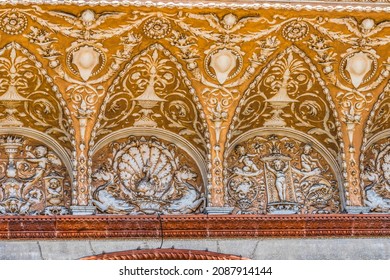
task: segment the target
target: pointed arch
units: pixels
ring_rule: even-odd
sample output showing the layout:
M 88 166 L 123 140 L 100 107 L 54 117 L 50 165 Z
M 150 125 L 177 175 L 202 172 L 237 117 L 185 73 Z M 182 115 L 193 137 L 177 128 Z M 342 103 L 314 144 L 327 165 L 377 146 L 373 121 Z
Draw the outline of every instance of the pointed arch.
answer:
M 160 44 L 156 43 L 148 47 L 135 56 L 131 60 L 119 74 L 110 87 L 101 107 L 97 120 L 92 132 L 90 147 L 94 146 L 96 142 L 113 132 L 128 127 L 156 127 L 168 130 L 183 137 L 192 143 L 203 155 L 205 159 L 210 160 L 209 129 L 205 118 L 205 114 L 194 89 L 183 67 L 171 53 Z
M 285 127 L 294 128 L 313 136 L 321 143 L 326 144 L 331 150 L 335 157 L 343 156 L 343 149 L 342 134 L 337 112 L 329 90 L 322 79 L 320 74 L 308 56 L 296 46 L 290 46 L 271 61 L 267 65 L 246 90 L 237 107 L 227 135 L 227 150 L 233 140 L 243 133 L 253 128 L 262 127 Z M 279 110 L 278 106 L 285 106 Z
M 315 66 L 303 51 L 295 46 L 291 46 L 282 52 L 266 66 L 250 85 L 240 101 L 229 129 L 224 153 L 225 199 L 231 206 L 235 206 L 240 213 L 323 213 L 339 213 L 345 206 L 344 189 L 345 175 L 343 163 L 345 157 L 340 125 L 330 93 Z M 322 201 L 322 205 L 313 202 L 314 195 Z

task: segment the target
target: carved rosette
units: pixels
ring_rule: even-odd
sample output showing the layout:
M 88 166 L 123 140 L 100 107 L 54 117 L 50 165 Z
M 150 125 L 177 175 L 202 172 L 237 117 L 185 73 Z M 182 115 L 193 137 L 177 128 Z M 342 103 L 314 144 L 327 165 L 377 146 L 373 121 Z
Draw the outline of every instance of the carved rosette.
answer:
M 27 17 L 22 13 L 18 11 L 12 10 L 8 10 L 10 11 L 5 12 L 0 15 L 0 30 L 10 35 L 16 35 L 21 33 L 26 29 L 27 25 Z
M 285 25 L 285 26 L 282 31 L 283 36 L 284 38 L 293 42 L 299 41 L 303 39 L 308 35 L 309 31 L 309 26 L 306 22 L 297 20 L 294 20 Z
M 71 181 L 64 164 L 53 150 L 40 142 L 26 137 L 15 135 L 2 135 L 0 138 L 0 156 L 1 160 L 0 165 L 0 214 L 5 215 L 53 215 L 68 214 L 68 210 L 71 202 Z
M 170 22 L 166 18 L 160 17 L 153 17 L 149 19 L 144 23 L 143 32 L 149 37 L 153 39 L 159 39 L 163 38 L 169 34 L 171 30 L 171 26 Z
M 341 209 L 339 191 L 334 173 L 322 155 L 309 144 L 289 137 L 273 135 L 256 136 L 237 144 L 230 149 L 227 158 L 227 195 L 228 205 L 236 207 L 236 213 L 247 214 L 259 214 L 270 213 L 287 214 L 298 213 L 302 214 L 329 213 L 339 213 Z
M 104 147 L 95 154 L 93 160 L 93 191 L 93 202 L 100 213 L 117 214 L 186 214 L 202 212 L 205 203 L 204 190 L 199 169 L 193 159 L 183 150 L 172 144 L 154 137 L 138 137 L 132 136 L 127 139 L 122 139 Z

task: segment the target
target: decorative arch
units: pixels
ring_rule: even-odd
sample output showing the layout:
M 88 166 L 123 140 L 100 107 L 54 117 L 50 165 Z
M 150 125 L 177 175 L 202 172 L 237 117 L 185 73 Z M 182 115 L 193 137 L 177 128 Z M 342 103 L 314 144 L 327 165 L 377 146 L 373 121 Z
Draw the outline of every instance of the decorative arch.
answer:
M 389 96 L 390 90 L 390 83 L 388 83 L 378 100 L 374 105 L 371 111 L 365 127 L 362 148 L 361 146 L 360 161 L 361 187 L 363 192 L 363 204 L 368 207 L 370 212 L 390 213 L 390 124 L 389 120 L 390 112 L 390 100 Z
M 330 92 L 317 69 L 308 56 L 296 46 L 291 46 L 282 52 L 266 66 L 250 85 L 241 99 L 235 113 L 227 135 L 226 149 L 240 135 L 250 130 L 254 127 L 272 127 L 281 128 L 285 127 L 294 128 L 310 135 L 322 143 L 326 144 L 334 156 L 339 159 L 340 165 L 344 158 L 342 136 L 340 125 L 334 103 L 331 97 Z
M 341 170 L 337 162 L 329 151 L 317 140 L 309 135 L 294 130 L 290 128 L 258 128 L 249 131 L 237 138 L 226 152 L 225 169 L 226 200 L 230 206 L 236 207 L 236 212 L 244 214 L 263 214 L 267 213 L 276 214 L 316 214 L 339 213 L 345 206 L 344 192 L 342 188 L 343 179 Z
M 282 52 L 264 68 L 260 75 L 255 78 L 242 98 L 237 108 L 228 132 L 224 157 L 225 191 L 227 204 L 236 207 L 236 213 L 339 213 L 345 206 L 343 183 L 345 182 L 342 162 L 345 158 L 340 126 L 334 104 L 331 98 L 330 93 L 315 66 L 302 50 L 292 45 Z
M 101 107 L 99 116 L 92 132 L 91 147 L 102 138 L 112 132 L 129 127 L 158 128 L 170 131 L 179 135 L 186 139 L 202 153 L 204 158 L 210 160 L 209 131 L 202 106 L 183 67 L 171 53 L 161 45 L 157 43 L 150 46 L 133 57 L 110 86 L 108 93 Z
M 8 215 L 30 215 L 43 214 L 47 215 L 68 214 L 71 201 L 71 191 L 74 186 L 75 168 L 72 164 L 75 141 L 70 112 L 56 85 L 36 57 L 21 45 L 12 41 L 0 49 L 0 128 L 2 155 L 0 195 L 0 213 Z
M 201 173 L 202 182 L 206 187 L 208 178 L 207 177 L 207 164 L 201 153 L 189 141 L 182 137 L 169 131 L 158 128 L 149 128 L 129 127 L 112 133 L 103 138 L 95 144 L 94 148 L 90 150 L 90 154 L 89 158 L 93 159 L 93 157 L 99 150 L 113 142 L 133 135 L 139 137 L 152 135 L 158 138 L 174 144 L 179 148 L 185 151 L 195 162 L 197 166 Z M 94 160 L 91 160 L 90 165 L 92 165 Z
M 195 160 L 199 157 L 194 148 L 188 145 L 187 141 L 177 137 L 173 134 L 159 129 L 154 129 L 152 137 L 151 131 L 136 129 L 130 137 L 128 133 L 133 131 L 126 129 L 102 142 L 92 156 L 92 180 L 91 184 L 92 202 L 97 208 L 99 213 L 112 214 L 190 214 L 202 212 L 205 206 L 205 170 L 199 170 L 204 166 Z

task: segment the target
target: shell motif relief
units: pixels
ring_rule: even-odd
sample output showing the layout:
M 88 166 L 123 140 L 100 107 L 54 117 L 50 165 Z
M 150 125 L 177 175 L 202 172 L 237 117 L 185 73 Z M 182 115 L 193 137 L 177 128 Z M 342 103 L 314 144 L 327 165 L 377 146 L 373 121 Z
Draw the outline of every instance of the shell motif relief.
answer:
M 96 157 L 93 175 L 93 202 L 100 212 L 112 214 L 153 214 L 157 213 L 170 214 L 186 214 L 200 212 L 203 208 L 205 201 L 200 173 L 196 165 L 185 152 L 172 144 L 165 143 L 154 137 L 146 138 L 138 138 L 133 136 L 124 141 L 115 142 L 99 151 Z M 110 158 L 105 162 L 108 153 Z

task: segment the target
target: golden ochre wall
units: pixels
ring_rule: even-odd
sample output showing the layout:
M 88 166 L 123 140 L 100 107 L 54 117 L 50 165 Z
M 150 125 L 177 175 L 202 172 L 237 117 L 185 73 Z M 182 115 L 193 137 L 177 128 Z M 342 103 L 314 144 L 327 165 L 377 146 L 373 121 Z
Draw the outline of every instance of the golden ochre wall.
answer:
M 117 214 L 190 214 L 204 211 L 241 214 L 286 213 L 311 214 L 340 213 L 344 211 L 388 213 L 390 206 L 390 184 L 389 59 L 390 29 L 389 12 L 379 4 L 376 9 L 326 6 L 314 8 L 292 5 L 214 6 L 166 5 L 153 6 L 13 5 L 3 4 L 0 8 L 0 86 L 1 180 L 0 213 L 5 214 L 67 214 L 72 208 L 74 212 Z

